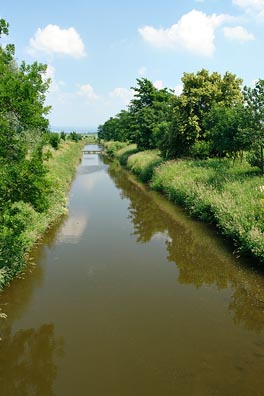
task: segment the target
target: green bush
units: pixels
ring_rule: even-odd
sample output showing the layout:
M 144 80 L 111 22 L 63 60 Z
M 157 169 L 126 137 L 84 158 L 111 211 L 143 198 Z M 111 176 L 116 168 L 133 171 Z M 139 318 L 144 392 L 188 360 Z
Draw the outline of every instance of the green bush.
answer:
M 103 142 L 104 151 L 107 155 L 113 158 L 119 150 L 127 146 L 127 143 L 124 142 L 114 141 Z

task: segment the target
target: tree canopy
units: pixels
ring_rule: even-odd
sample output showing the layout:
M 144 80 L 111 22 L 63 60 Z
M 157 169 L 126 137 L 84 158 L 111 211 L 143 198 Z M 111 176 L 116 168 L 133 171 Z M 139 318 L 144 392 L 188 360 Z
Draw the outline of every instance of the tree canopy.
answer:
M 217 156 L 229 156 L 236 158 L 238 154 L 246 151 L 251 153 L 252 162 L 264 171 L 263 149 L 264 143 L 264 80 L 259 80 L 253 88 L 246 87 L 242 88 L 242 79 L 229 71 L 223 75 L 203 69 L 195 73 L 184 73 L 182 77 L 183 89 L 181 95 L 176 95 L 171 89 L 157 89 L 152 82 L 145 78 L 137 79 L 137 85 L 133 87 L 134 95 L 127 109 L 112 117 L 99 127 L 99 138 L 107 140 L 115 140 L 132 142 L 137 144 L 139 150 L 158 148 L 164 158 L 171 158 L 190 157 L 203 158 Z

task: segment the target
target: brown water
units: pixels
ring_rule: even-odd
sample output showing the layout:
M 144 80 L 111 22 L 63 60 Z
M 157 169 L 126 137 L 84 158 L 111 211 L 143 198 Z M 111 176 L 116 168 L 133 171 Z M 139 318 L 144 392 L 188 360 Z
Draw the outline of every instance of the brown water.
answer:
M 7 319 L 0 319 L 0 396 L 80 396 L 84 395 L 143 396 L 243 396 L 264 394 L 264 275 L 249 268 L 251 263 L 236 259 L 231 250 L 216 234 L 214 229 L 190 219 L 180 209 L 173 206 L 158 195 L 131 181 L 131 177 L 114 164 L 108 164 L 98 155 L 87 155 L 79 168 L 70 192 L 69 215 L 58 226 L 53 228 L 31 255 L 37 266 L 32 266 L 22 279 L 17 279 L 0 297 L 0 308 L 8 315 Z

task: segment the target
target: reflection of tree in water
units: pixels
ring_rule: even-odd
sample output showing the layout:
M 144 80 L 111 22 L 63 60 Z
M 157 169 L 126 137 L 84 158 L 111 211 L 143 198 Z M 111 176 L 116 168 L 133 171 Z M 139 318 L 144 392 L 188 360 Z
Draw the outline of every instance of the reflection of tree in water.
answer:
M 9 288 L 6 288 L 0 295 L 0 306 L 3 312 L 7 314 L 7 319 L 0 319 L 0 395 L 7 396 L 49 396 L 54 395 L 53 389 L 53 384 L 56 377 L 56 360 L 63 349 L 63 340 L 55 338 L 54 331 L 54 326 L 51 324 L 45 324 L 36 329 L 32 328 L 18 331 L 14 334 L 12 329 L 14 321 L 18 320 L 25 312 L 32 297 L 35 287 L 39 287 L 43 281 L 43 270 L 41 264 L 36 266 L 31 264 L 25 270 L 24 279 L 14 279 Z M 40 261 L 45 255 L 45 244 L 39 244 L 33 250 L 30 256 L 33 262 Z M 54 237 L 57 229 L 61 225 L 57 224 L 44 238 L 44 242 L 52 243 Z
M 232 255 L 230 250 L 222 240 L 213 237 L 212 232 L 198 222 L 193 222 L 185 216 L 172 214 L 170 210 L 162 210 L 162 199 L 132 183 L 118 165 L 110 165 L 109 173 L 118 188 L 122 190 L 122 195 L 130 200 L 129 211 L 131 220 L 134 226 L 134 234 L 138 237 L 137 241 L 145 243 L 149 241 L 158 233 L 163 233 L 168 253 L 168 261 L 175 262 L 179 271 L 179 283 L 193 285 L 198 288 L 204 285 L 215 286 L 219 289 L 229 288 L 233 291 L 229 308 L 233 313 L 234 323 L 242 323 L 249 329 L 258 332 L 264 328 L 264 274 L 251 269 L 249 261 L 235 259 Z
M 0 344 L 0 383 L 1 395 L 6 396 L 12 395 L 27 396 L 31 395 L 42 396 L 49 396 L 54 395 L 53 388 L 53 384 L 56 378 L 57 372 L 55 359 L 63 352 L 63 341 L 60 339 L 55 339 L 54 332 L 54 326 L 51 324 L 46 324 L 37 329 L 18 330 L 13 336 L 11 333 L 5 335 Z

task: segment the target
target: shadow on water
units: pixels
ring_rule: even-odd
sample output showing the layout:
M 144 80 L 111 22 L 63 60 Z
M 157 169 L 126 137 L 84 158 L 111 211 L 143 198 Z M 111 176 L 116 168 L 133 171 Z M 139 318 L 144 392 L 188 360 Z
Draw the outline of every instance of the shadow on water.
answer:
M 182 209 L 170 203 L 159 194 L 148 190 L 138 182 L 135 178 L 125 171 L 116 163 L 111 163 L 108 170 L 109 174 L 121 192 L 121 197 L 129 199 L 129 219 L 133 223 L 134 231 L 138 242 L 146 243 L 156 239 L 164 242 L 168 255 L 166 260 L 176 264 L 178 271 L 178 283 L 185 285 L 192 285 L 197 288 L 204 286 L 214 286 L 221 290 L 228 288 L 232 290 L 229 306 L 235 324 L 243 324 L 248 330 L 252 330 L 258 333 L 264 328 L 264 271 L 256 268 L 254 261 L 249 259 L 235 258 L 232 253 L 232 249 L 229 243 L 223 240 L 217 233 L 216 228 L 188 218 Z

